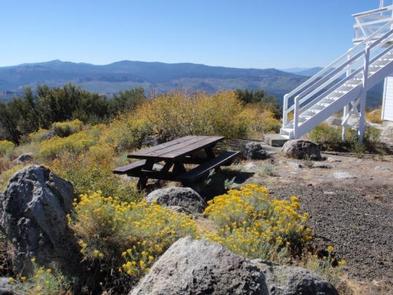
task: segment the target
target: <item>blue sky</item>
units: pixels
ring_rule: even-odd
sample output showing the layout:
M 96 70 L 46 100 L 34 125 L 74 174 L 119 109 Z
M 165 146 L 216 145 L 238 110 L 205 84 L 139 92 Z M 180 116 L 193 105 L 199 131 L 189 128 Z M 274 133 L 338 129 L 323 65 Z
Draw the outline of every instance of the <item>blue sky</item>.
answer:
M 308 67 L 327 64 L 336 57 L 344 53 L 351 45 L 353 20 L 351 14 L 378 7 L 379 0 L 123 0 L 0 0 L 0 66 L 57 59 L 69 61 L 105 64 L 120 60 L 163 61 L 172 63 L 179 62 L 188 62 L 237 67 L 268 68 Z

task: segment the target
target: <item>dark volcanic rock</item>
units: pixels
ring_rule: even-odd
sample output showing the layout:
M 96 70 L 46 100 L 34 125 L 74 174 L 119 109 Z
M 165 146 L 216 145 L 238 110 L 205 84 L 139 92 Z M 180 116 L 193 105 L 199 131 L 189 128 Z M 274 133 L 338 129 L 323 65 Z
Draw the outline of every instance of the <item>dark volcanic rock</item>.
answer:
M 27 162 L 31 162 L 33 159 L 33 154 L 31 153 L 25 153 L 20 155 L 13 161 L 18 164 L 22 164 Z
M 28 274 L 32 272 L 31 258 L 35 257 L 38 265 L 47 265 L 54 262 L 61 270 L 74 274 L 74 268 L 78 267 L 80 260 L 78 248 L 73 236 L 67 225 L 66 215 L 71 211 L 74 191 L 70 183 L 56 176 L 48 169 L 42 166 L 33 165 L 19 171 L 11 178 L 4 195 L 0 196 L 0 225 L 14 246 L 13 261 L 15 271 Z
M 241 148 L 241 153 L 244 158 L 250 160 L 262 160 L 266 159 L 270 156 L 269 155 L 261 143 L 257 142 L 249 142 L 247 143 L 242 145 Z

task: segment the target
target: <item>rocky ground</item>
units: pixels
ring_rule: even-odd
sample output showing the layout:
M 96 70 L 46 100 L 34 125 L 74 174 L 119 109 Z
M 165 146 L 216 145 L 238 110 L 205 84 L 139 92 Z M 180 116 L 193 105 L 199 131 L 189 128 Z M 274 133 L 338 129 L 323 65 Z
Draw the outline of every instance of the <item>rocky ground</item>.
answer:
M 256 182 L 265 184 L 275 196 L 286 197 L 292 194 L 298 196 L 302 201 L 304 209 L 311 214 L 310 225 L 314 228 L 318 247 L 334 244 L 337 255 L 347 261 L 347 270 L 350 279 L 355 280 L 359 283 L 365 294 L 393 294 L 393 156 L 377 156 L 365 155 L 362 159 L 352 155 L 343 155 L 323 154 L 326 160 L 316 162 L 288 159 L 276 152 L 270 160 L 258 161 L 249 161 L 241 163 L 242 170 L 255 173 L 247 182 Z

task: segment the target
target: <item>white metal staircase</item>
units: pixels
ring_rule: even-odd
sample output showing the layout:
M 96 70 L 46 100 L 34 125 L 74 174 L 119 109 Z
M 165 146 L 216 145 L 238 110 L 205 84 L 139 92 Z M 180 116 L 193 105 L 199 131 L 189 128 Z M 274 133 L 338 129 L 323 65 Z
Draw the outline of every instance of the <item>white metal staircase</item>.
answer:
M 358 135 L 363 139 L 365 128 L 365 116 L 366 94 L 368 90 L 393 72 L 393 28 L 392 7 L 374 10 L 367 14 L 359 14 L 354 17 L 360 18 L 366 16 L 374 15 L 374 19 L 368 22 L 374 29 L 370 32 L 364 34 L 362 38 L 356 37 L 356 45 L 332 63 L 288 94 L 284 95 L 283 112 L 283 123 L 280 134 L 290 139 L 301 137 L 332 115 L 343 110 L 342 124 L 344 132 L 350 116 L 355 113 L 359 115 Z M 366 25 L 358 25 L 360 32 L 371 28 Z M 389 17 L 383 16 L 387 8 L 390 13 Z M 375 30 L 375 24 L 379 25 Z

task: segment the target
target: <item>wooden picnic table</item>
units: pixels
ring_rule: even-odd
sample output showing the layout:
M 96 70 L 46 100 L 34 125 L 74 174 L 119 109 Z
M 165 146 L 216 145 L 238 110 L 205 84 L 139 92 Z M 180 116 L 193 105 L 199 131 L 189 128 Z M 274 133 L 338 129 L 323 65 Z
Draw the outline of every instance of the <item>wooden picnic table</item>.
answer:
M 142 190 L 146 186 L 148 179 L 155 179 L 177 181 L 187 184 L 194 182 L 208 175 L 211 170 L 216 168 L 229 162 L 238 155 L 238 152 L 224 152 L 217 156 L 213 149 L 217 143 L 225 138 L 221 136 L 186 136 L 168 142 L 134 152 L 128 155 L 129 158 L 141 159 L 126 166 L 115 168 L 113 172 L 117 174 L 126 174 L 130 176 L 139 177 L 138 188 Z M 187 171 L 185 164 L 193 164 L 197 166 Z M 164 163 L 161 166 L 155 165 L 160 162 Z

